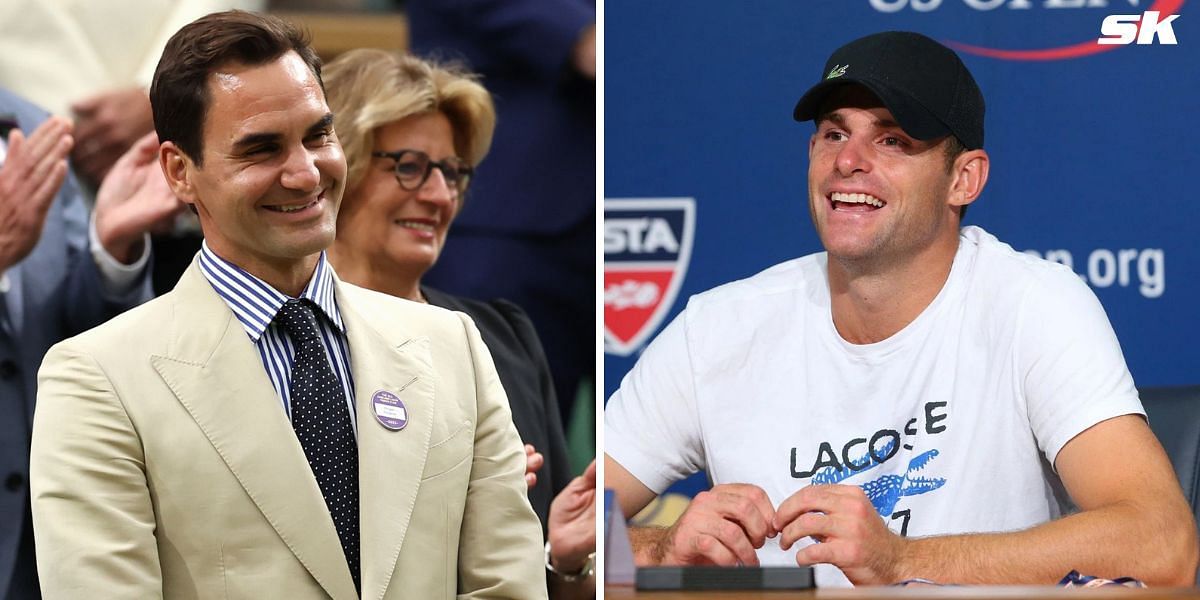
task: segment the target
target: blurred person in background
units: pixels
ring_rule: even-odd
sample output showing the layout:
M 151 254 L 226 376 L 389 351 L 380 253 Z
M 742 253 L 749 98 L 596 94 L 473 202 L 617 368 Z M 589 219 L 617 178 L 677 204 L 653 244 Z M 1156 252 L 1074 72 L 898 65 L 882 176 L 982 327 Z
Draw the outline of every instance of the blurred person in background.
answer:
M 190 0 L 184 3 L 167 0 L 108 0 L 104 2 L 68 2 L 64 0 L 6 0 L 0 4 L 0 83 L 53 114 L 73 119 L 76 139 L 71 155 L 76 172 L 92 187 L 99 183 L 118 158 L 153 127 L 148 89 L 156 64 L 167 39 L 183 25 L 203 15 L 232 7 L 255 11 L 265 7 L 265 0 Z
M 454 241 L 425 279 L 428 283 L 449 292 L 475 298 L 507 298 L 527 310 L 545 345 L 564 421 L 570 421 L 575 404 L 589 411 L 595 406 L 591 394 L 578 399 L 581 386 L 594 381 L 596 343 L 595 302 L 595 263 L 596 171 L 595 142 L 596 13 L 594 0 L 459 0 L 408 0 L 404 5 L 409 21 L 414 55 L 462 61 L 482 78 L 495 99 L 498 118 L 491 159 L 480 166 L 469 204 L 454 223 Z
M 97 186 L 119 157 L 153 128 L 148 90 L 155 67 L 168 38 L 182 26 L 203 15 L 226 9 L 263 10 L 267 0 L 105 0 L 101 2 L 76 2 L 64 0 L 4 0 L 0 2 L 0 84 L 56 115 L 74 120 L 75 143 L 71 151 L 72 166 L 89 203 Z M 157 295 L 170 290 L 200 246 L 201 237 L 195 216 L 186 211 L 176 219 L 164 223 L 151 233 L 155 259 L 150 266 L 152 287 Z
M 347 190 L 338 218 L 337 237 L 330 251 L 330 261 L 347 282 L 417 302 L 428 303 L 468 314 L 474 320 L 491 353 L 511 407 L 515 424 L 529 454 L 529 498 L 547 533 L 547 572 L 552 598 L 594 597 L 591 556 L 594 551 L 595 461 L 581 477 L 571 479 L 553 383 L 542 346 L 530 320 L 517 305 L 502 299 L 484 302 L 458 297 L 422 285 L 422 277 L 435 264 L 445 245 L 448 230 L 461 209 L 476 166 L 488 151 L 496 119 L 490 94 L 471 74 L 382 50 L 360 49 L 347 52 L 329 64 L 324 72 L 329 101 L 348 163 Z
M 151 297 L 147 272 L 149 253 L 147 230 L 175 216 L 182 206 L 167 187 L 156 162 L 156 136 L 148 134 L 118 161 L 101 186 L 91 221 L 66 159 L 74 141 L 71 123 L 62 117 L 53 117 L 7 90 L 0 89 L 0 474 L 4 488 L 0 492 L 0 598 L 20 600 L 40 597 L 35 563 L 28 482 L 29 449 L 38 365 L 50 345 L 93 326 Z

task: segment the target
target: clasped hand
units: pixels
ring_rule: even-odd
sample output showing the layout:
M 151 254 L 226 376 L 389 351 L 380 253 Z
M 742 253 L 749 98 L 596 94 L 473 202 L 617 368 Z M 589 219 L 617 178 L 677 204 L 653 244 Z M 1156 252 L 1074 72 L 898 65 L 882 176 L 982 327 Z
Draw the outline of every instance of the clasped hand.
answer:
M 662 539 L 656 552 L 661 564 L 696 564 L 757 566 L 759 562 L 755 550 L 762 547 L 768 538 L 779 536 L 780 547 L 787 551 L 799 540 L 809 536 L 819 542 L 800 549 L 796 556 L 797 565 L 834 564 L 856 585 L 889 584 L 899 579 L 899 566 L 907 541 L 888 529 L 860 487 L 845 485 L 812 485 L 799 490 L 775 509 L 763 489 L 749 484 L 723 484 L 697 495 L 684 513 Z

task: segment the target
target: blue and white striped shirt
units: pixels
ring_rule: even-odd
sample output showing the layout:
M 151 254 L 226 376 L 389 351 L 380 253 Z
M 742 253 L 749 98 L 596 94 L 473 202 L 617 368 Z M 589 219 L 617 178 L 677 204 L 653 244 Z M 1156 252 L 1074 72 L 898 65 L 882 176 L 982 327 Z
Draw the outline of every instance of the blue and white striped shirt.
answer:
M 202 273 L 233 312 L 256 347 L 270 381 L 278 393 L 286 414 L 291 418 L 290 388 L 290 375 L 296 350 L 282 325 L 274 322 L 276 314 L 289 298 L 260 279 L 212 252 L 205 241 L 202 246 L 199 262 Z M 299 297 L 311 300 L 320 310 L 315 312 L 322 342 L 334 373 L 342 383 L 352 426 L 357 436 L 354 403 L 353 380 L 350 368 L 349 349 L 344 326 L 335 298 L 332 273 L 324 252 L 322 252 L 312 278 Z

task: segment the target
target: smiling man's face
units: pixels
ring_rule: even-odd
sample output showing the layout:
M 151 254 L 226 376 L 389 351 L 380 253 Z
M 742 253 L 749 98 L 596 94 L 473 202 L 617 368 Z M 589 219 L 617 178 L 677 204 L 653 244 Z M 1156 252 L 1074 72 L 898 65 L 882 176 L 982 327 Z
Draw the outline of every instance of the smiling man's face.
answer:
M 810 145 L 809 194 L 811 216 L 823 244 L 831 257 L 851 261 L 885 262 L 900 261 L 918 254 L 943 236 L 957 236 L 957 209 L 947 202 L 954 181 L 947 167 L 944 138 L 931 141 L 917 140 L 906 134 L 885 106 L 865 88 L 851 84 L 831 93 L 826 102 Z
M 334 240 L 336 218 L 346 176 L 346 161 L 333 129 L 332 116 L 317 79 L 298 55 L 292 51 L 271 62 L 254 66 L 235 63 L 221 67 L 208 78 L 210 99 L 203 129 L 203 167 L 187 161 L 188 201 L 194 202 L 209 247 L 220 256 L 253 273 L 273 272 L 314 258 Z

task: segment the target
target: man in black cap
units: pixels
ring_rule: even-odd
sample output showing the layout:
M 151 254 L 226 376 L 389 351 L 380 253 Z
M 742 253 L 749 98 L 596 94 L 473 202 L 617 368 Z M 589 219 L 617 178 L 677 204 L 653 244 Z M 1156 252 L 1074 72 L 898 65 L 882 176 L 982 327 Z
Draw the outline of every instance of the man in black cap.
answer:
M 1153 584 L 1191 585 L 1197 572 L 1196 528 L 1166 455 L 1151 432 L 1112 328 L 1095 296 L 1070 269 L 1016 252 L 978 227 L 959 228 L 963 212 L 981 194 L 988 177 L 983 97 L 971 74 L 952 51 L 920 34 L 887 31 L 854 41 L 832 53 L 817 83 L 797 102 L 794 119 L 817 123 L 809 147 L 809 202 L 811 215 L 826 252 L 800 258 L 691 298 L 686 310 L 651 344 L 607 404 L 605 486 L 615 489 L 625 515 L 632 515 L 673 482 L 703 468 L 714 482 L 669 529 L 634 529 L 632 535 L 638 564 L 817 565 L 817 585 L 886 584 L 917 578 L 946 583 L 1054 583 L 1072 570 L 1107 578 L 1132 576 Z

